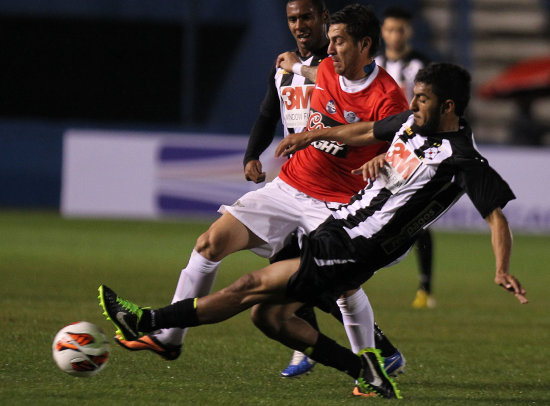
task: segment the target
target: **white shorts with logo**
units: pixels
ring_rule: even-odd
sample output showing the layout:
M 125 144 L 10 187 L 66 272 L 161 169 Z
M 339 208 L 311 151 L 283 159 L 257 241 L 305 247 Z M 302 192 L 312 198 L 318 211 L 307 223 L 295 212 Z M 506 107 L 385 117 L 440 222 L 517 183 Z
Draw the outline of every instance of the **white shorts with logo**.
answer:
M 318 227 L 331 213 L 330 207 L 336 207 L 339 203 L 328 203 L 311 197 L 290 186 L 277 177 L 262 188 L 247 193 L 240 198 L 231 206 L 221 205 L 218 212 L 223 214 L 226 210 L 256 235 L 267 243 L 251 250 L 261 256 L 269 258 L 279 251 L 284 245 L 286 237 L 294 231 L 307 234 Z

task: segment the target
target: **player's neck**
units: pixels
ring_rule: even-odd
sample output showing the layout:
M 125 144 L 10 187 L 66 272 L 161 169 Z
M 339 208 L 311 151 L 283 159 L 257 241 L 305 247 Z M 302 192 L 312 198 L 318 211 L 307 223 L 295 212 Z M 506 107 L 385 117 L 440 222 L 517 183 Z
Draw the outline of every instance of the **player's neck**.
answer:
M 385 53 L 386 59 L 392 61 L 396 61 L 404 58 L 411 52 L 411 48 L 408 44 L 406 46 L 400 49 L 390 49 L 386 48 Z
M 454 115 L 448 115 L 450 116 L 446 116 L 442 117 L 438 130 L 439 133 L 454 132 L 458 132 L 460 127 L 459 122 L 459 117 L 458 117 Z
M 298 54 L 299 54 L 301 58 L 308 58 L 316 51 L 320 50 L 324 47 L 326 48 L 328 45 L 328 43 L 324 43 L 326 44 L 321 44 L 319 47 L 315 48 L 309 49 L 298 47 Z

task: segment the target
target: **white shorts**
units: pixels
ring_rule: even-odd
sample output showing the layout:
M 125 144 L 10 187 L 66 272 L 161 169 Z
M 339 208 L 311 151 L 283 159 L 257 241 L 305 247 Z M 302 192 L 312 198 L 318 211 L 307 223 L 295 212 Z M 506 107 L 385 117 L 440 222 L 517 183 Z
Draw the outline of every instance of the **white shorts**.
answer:
M 266 243 L 266 244 L 251 250 L 259 255 L 268 258 L 274 255 L 284 246 L 285 238 L 291 233 L 295 231 L 306 234 L 317 228 L 330 214 L 330 210 L 325 202 L 311 197 L 290 186 L 277 177 L 262 188 L 246 193 L 231 206 L 221 205 L 218 212 L 223 214 L 226 210 Z M 337 206 L 337 202 L 331 206 Z

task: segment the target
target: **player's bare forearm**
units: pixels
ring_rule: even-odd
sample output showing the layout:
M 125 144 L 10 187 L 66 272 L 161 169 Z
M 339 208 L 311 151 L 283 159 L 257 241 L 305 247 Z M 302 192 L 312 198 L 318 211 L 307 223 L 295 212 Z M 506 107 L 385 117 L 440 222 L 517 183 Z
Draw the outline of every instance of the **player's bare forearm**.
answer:
M 338 126 L 329 128 L 312 130 L 310 136 L 311 142 L 320 140 L 335 141 L 351 146 L 361 146 L 373 144 L 380 141 L 374 137 L 373 130 L 374 122 L 358 122 L 351 124 Z
M 512 248 L 512 234 L 508 222 L 501 209 L 497 208 L 490 213 L 485 219 L 489 225 L 491 230 L 491 241 L 495 258 L 496 273 L 495 276 L 495 282 L 506 290 L 514 294 L 521 304 L 528 303 L 525 290 L 517 279 L 509 273 L 511 252 Z
M 305 148 L 313 142 L 323 140 L 339 142 L 351 146 L 361 146 L 373 144 L 379 141 L 374 137 L 373 130 L 374 122 L 359 122 L 352 124 L 320 129 L 311 130 L 303 133 L 293 134 L 288 136 L 280 142 L 276 150 L 275 156 L 287 156 L 292 154 L 301 149 Z
M 306 65 L 302 65 L 301 70 L 301 74 L 308 79 L 313 82 L 317 81 L 316 80 L 317 72 L 318 68 L 316 66 L 314 67 Z

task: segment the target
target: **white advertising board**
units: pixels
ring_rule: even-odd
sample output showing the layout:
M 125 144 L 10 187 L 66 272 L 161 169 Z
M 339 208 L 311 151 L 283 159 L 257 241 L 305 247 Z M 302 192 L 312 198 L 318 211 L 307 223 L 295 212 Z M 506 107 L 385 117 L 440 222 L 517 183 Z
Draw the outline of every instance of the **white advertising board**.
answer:
M 71 130 L 64 133 L 61 209 L 64 216 L 151 218 L 167 216 L 199 216 L 212 218 L 221 204 L 231 204 L 246 192 L 261 187 L 245 180 L 242 161 L 248 141 L 248 137 L 238 136 L 151 133 L 146 134 L 114 131 Z M 274 146 L 262 154 L 262 162 L 269 179 L 274 179 L 283 160 L 274 158 Z
M 91 217 L 131 217 L 154 218 L 169 216 L 190 216 L 215 217 L 219 204 L 231 204 L 248 191 L 262 186 L 244 180 L 242 161 L 248 138 L 243 136 L 148 133 L 112 131 L 69 130 L 64 136 L 63 169 L 61 208 L 64 215 Z M 550 233 L 550 150 L 534 148 L 492 147 L 481 146 L 480 151 L 511 186 L 517 198 L 508 204 L 504 210 L 514 230 L 535 233 Z M 455 230 L 488 230 L 487 226 L 467 197 L 463 197 L 435 226 L 440 229 Z M 273 158 L 274 145 L 260 157 L 270 180 L 276 175 L 283 160 Z

